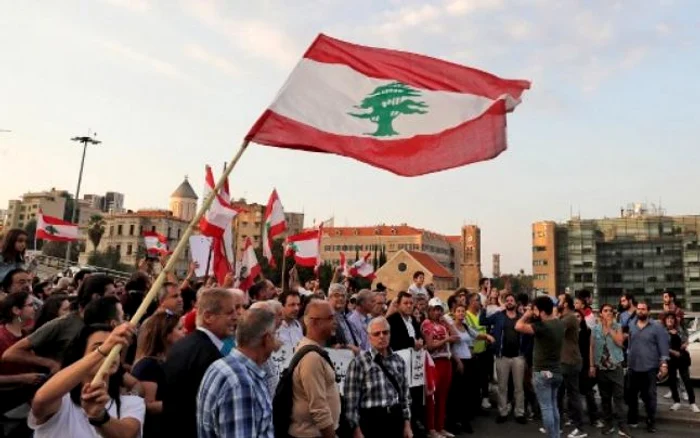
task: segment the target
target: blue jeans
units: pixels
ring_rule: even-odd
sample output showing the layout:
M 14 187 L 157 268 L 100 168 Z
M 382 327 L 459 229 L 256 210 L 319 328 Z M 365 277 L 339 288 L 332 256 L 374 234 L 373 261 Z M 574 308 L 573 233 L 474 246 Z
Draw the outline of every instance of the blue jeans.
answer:
M 562 384 L 563 378 L 561 373 L 551 373 L 547 371 L 537 371 L 533 373 L 533 385 L 540 407 L 543 424 L 549 438 L 560 438 L 560 416 L 558 408 L 558 391 L 561 384 Z

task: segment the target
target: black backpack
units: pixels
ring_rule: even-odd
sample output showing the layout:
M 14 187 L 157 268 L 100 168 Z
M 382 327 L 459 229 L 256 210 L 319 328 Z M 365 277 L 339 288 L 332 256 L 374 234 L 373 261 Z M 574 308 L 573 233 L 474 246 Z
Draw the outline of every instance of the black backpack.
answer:
M 295 352 L 289 365 L 286 369 L 282 371 L 274 396 L 272 403 L 273 419 L 273 424 L 276 438 L 289 438 L 288 430 L 291 423 L 291 419 L 293 404 L 293 374 L 295 369 L 301 360 L 307 353 L 314 352 L 318 354 L 326 360 L 333 370 L 334 366 L 327 352 L 323 349 L 315 345 L 306 345 Z

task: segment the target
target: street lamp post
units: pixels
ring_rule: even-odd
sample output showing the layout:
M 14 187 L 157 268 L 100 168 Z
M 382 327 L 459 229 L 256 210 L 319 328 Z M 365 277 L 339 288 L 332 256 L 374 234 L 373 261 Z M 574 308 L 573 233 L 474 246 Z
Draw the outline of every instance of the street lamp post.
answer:
M 87 144 L 96 145 L 102 142 L 95 139 L 97 135 L 95 132 L 92 136 L 79 136 L 71 138 L 71 141 L 77 142 L 83 144 L 83 150 L 77 186 L 71 216 L 71 223 L 76 223 L 76 215 L 84 166 Z M 70 241 L 69 243 L 68 241 L 66 251 L 66 264 L 70 263 L 71 247 Z

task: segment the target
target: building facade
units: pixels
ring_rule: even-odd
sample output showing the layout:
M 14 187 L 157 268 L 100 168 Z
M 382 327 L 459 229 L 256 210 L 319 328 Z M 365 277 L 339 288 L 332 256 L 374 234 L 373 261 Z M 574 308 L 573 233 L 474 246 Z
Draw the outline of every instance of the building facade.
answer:
M 233 222 L 234 238 L 237 257 L 239 259 L 246 240 L 249 236 L 256 248 L 262 246 L 262 230 L 266 205 L 255 203 L 249 203 L 241 197 L 238 201 L 232 201 L 233 207 L 240 210 Z M 287 230 L 284 236 L 297 234 L 303 230 L 304 222 L 304 213 L 285 212 L 285 217 L 287 224 Z
M 57 190 L 53 187 L 51 190 L 42 192 L 30 192 L 23 195 L 21 200 L 10 200 L 8 204 L 7 214 L 5 220 L 5 229 L 16 228 L 24 228 L 30 220 L 35 219 L 40 209 L 46 215 L 63 219 L 66 211 L 66 202 L 71 196 L 66 190 Z
M 492 254 L 492 277 L 500 277 L 501 273 L 500 262 L 500 254 L 496 253 Z
M 174 217 L 190 223 L 197 213 L 197 205 L 198 197 L 194 190 L 190 184 L 187 177 L 185 178 L 178 188 L 170 195 L 169 208 Z
M 145 244 L 142 235 L 144 231 L 155 231 L 167 237 L 169 249 L 174 249 L 185 230 L 189 222 L 176 217 L 170 210 L 140 210 L 135 212 L 117 213 L 104 215 L 105 232 L 97 248 L 98 252 L 104 252 L 110 247 L 117 250 L 120 254 L 121 263 L 135 267 L 140 259 L 145 258 Z M 187 247 L 176 261 L 175 272 L 179 275 L 184 274 L 187 270 L 189 262 L 189 247 Z M 91 244 L 89 249 L 79 255 L 80 264 L 86 264 L 90 253 L 93 249 Z
M 479 282 L 482 276 L 481 265 L 481 232 L 479 227 L 475 225 L 466 225 L 462 227 L 461 241 L 462 243 L 462 256 L 460 285 L 470 290 L 474 291 L 478 290 Z
M 700 246 L 698 242 L 700 230 L 700 215 L 684 216 L 665 216 L 662 211 L 646 209 L 643 204 L 636 204 L 621 211 L 620 217 L 588 220 L 574 218 L 565 223 L 541 222 L 533 224 L 533 268 L 535 288 L 554 294 L 565 290 L 576 291 L 582 289 L 592 290 L 596 304 L 616 303 L 623 292 L 630 292 L 640 299 L 645 298 L 658 308 L 663 291 L 673 291 L 686 309 L 695 311 L 700 310 Z
M 124 204 L 125 195 L 118 192 L 106 192 L 104 199 L 103 211 L 111 213 L 121 213 L 125 211 Z
M 428 254 L 424 252 L 401 249 L 394 254 L 386 263 L 376 271 L 373 287 L 381 282 L 388 290 L 388 298 L 393 299 L 401 291 L 406 291 L 413 281 L 412 277 L 415 272 L 420 271 L 425 274 L 425 283 L 434 285 L 436 293 L 441 296 L 448 296 L 457 286 L 454 274 Z

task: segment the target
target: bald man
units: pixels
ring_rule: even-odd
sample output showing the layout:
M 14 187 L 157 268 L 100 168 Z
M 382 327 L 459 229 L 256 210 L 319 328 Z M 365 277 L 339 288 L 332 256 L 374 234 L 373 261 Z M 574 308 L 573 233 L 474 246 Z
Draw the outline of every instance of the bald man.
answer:
M 336 382 L 336 377 L 334 369 L 321 355 L 311 352 L 303 357 L 295 369 L 292 376 L 293 388 L 293 403 L 291 423 L 288 433 L 293 437 L 312 437 L 335 438 L 335 432 L 339 424 L 341 407 L 339 391 Z M 304 315 L 304 321 L 306 328 L 306 336 L 302 338 L 297 347 L 297 351 L 308 345 L 323 348 L 336 329 L 335 314 L 329 302 L 318 300 L 312 300 L 306 307 Z

